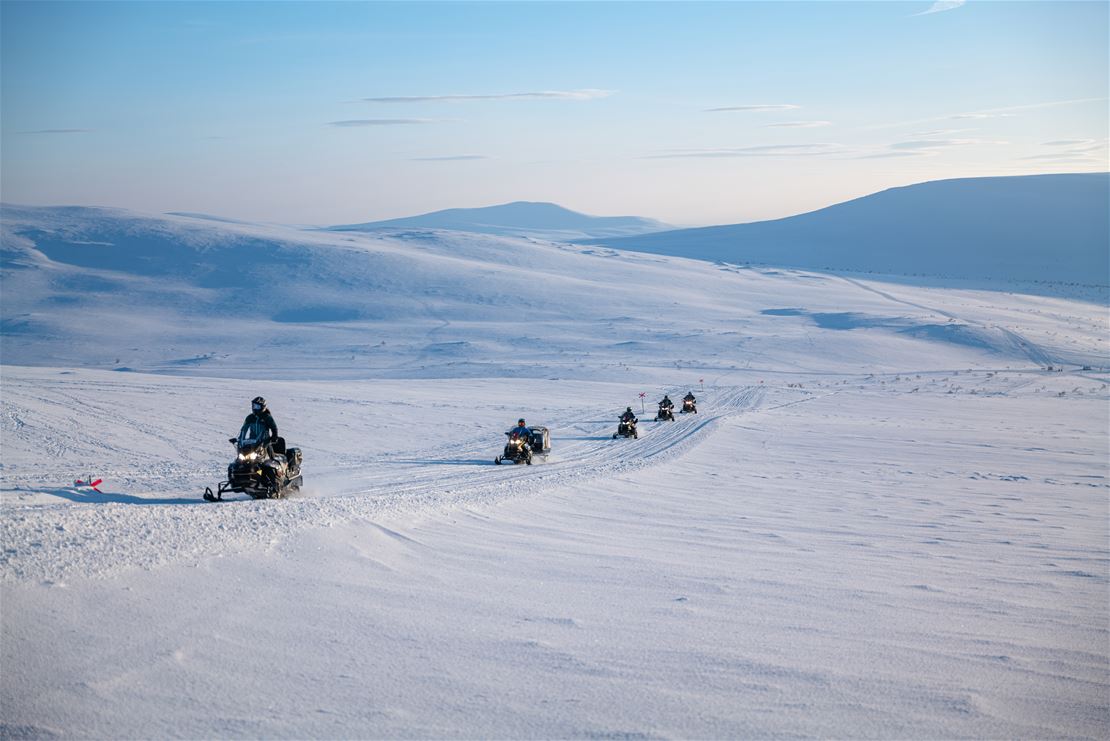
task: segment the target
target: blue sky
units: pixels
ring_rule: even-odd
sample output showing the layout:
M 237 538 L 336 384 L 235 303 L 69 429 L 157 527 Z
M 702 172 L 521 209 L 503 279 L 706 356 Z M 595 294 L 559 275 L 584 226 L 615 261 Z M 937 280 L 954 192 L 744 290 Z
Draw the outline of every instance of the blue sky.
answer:
M 107 205 L 150 211 L 193 211 L 254 220 L 320 224 L 346 223 L 517 200 L 543 200 L 599 215 L 636 214 L 684 225 L 740 222 L 790 215 L 897 185 L 951 177 L 1108 170 L 1108 4 L 1103 2 L 926 2 L 607 3 L 103 3 L 1 3 L 2 200 L 13 203 Z

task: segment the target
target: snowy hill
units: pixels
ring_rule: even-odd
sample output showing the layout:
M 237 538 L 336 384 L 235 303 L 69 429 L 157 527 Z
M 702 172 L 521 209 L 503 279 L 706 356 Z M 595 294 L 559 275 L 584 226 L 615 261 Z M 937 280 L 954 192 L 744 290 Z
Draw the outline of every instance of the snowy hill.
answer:
M 892 341 L 924 368 L 947 356 L 950 366 L 974 365 L 991 356 L 1101 365 L 1101 356 L 1058 344 L 1020 296 L 1010 303 L 1012 325 L 1003 332 L 994 313 L 975 310 L 973 294 L 953 294 L 968 313 L 929 308 L 935 296 L 907 286 L 900 302 L 858 283 L 813 274 L 735 269 L 703 262 L 524 239 L 445 232 L 334 233 L 97 209 L 8 207 L 3 210 L 3 349 L 6 362 L 39 365 L 82 365 L 190 373 L 287 374 L 306 369 L 337 376 L 499 374 L 522 368 L 547 375 L 577 374 L 592 353 L 610 353 L 616 362 L 663 368 L 692 363 L 736 363 L 730 350 L 741 342 L 745 363 L 758 356 L 769 369 L 810 365 L 862 368 L 883 360 Z M 816 353 L 780 340 L 787 326 L 815 328 Z
M 570 241 L 593 238 L 628 236 L 671 229 L 668 225 L 651 219 L 630 216 L 612 217 L 601 217 L 585 215 L 551 203 L 535 202 L 514 202 L 490 207 L 449 209 L 416 216 L 360 224 L 336 226 L 329 228 L 334 231 L 371 231 L 385 229 L 440 229 L 508 236 L 528 236 L 556 240 Z
M 615 248 L 737 263 L 947 278 L 1073 282 L 1106 286 L 1110 279 L 1110 173 L 1097 173 L 943 180 L 892 189 L 802 215 L 771 221 L 681 230 L 601 241 Z

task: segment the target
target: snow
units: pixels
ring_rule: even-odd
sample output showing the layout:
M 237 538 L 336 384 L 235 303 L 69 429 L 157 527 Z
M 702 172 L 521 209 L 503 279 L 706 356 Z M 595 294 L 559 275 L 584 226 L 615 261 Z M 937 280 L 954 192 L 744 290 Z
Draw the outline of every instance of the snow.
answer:
M 1110 535 L 1107 506 L 1110 360 L 1106 307 L 1075 286 L 1053 285 L 1038 295 L 716 263 L 550 242 L 438 231 L 346 234 L 114 211 L 5 208 L 0 425 L 0 736 L 11 737 L 553 738 L 600 737 L 1105 738 L 1110 725 Z M 288 442 L 304 449 L 305 492 L 289 500 L 204 503 L 199 494 L 222 476 L 250 397 L 265 395 Z M 551 457 L 532 466 L 494 466 L 505 428 L 520 416 L 552 430 Z M 653 423 L 653 400 L 695 390 L 700 414 Z M 618 413 L 648 394 L 638 440 L 611 439 Z M 72 483 L 89 475 L 104 478 L 101 494 Z
M 1084 284 L 1104 303 L 1110 270 L 1110 172 L 943 180 L 891 189 L 809 213 L 770 221 L 698 228 L 627 237 L 605 238 L 604 243 L 616 248 L 741 263 L 787 266 L 809 269 L 909 275 L 934 283 L 955 278 L 995 290 L 1013 290 L 1013 283 L 1021 281 L 1023 291 L 1041 293 L 1043 281 Z

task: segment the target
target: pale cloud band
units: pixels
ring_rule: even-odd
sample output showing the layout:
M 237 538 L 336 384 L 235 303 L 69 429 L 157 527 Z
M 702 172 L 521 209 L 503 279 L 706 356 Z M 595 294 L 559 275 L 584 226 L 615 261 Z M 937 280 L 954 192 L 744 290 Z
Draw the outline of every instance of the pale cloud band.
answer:
M 961 7 L 965 4 L 965 0 L 936 0 L 930 8 L 924 11 L 914 14 L 914 17 L 953 10 Z
M 983 119 L 1009 117 L 1015 112 L 1027 111 L 1074 105 L 1104 102 L 1109 99 L 1105 97 L 1086 98 L 1052 101 L 990 109 L 938 116 L 923 119 L 878 125 L 867 127 L 874 130 L 921 124 L 956 119 Z
M 832 125 L 832 121 L 826 121 L 816 120 L 814 121 L 796 121 L 765 124 L 765 127 L 772 128 L 817 128 Z
M 981 145 L 1003 145 L 1009 142 L 966 138 L 956 139 L 923 139 L 898 142 L 887 145 L 884 151 L 859 156 L 857 159 L 874 159 L 896 157 L 934 156 L 947 149 Z
M 1072 164 L 1097 165 L 1104 169 L 1110 168 L 1110 164 L 1104 151 L 1107 145 L 1107 140 L 1087 139 L 1070 139 L 1045 142 L 1041 145 L 1050 148 L 1052 152 L 1027 156 L 1021 159 L 1033 161 L 1044 161 L 1053 163 Z
M 411 158 L 410 161 L 436 162 L 459 161 L 467 161 L 491 159 L 486 155 L 451 155 L 439 156 L 419 157 Z
M 426 96 L 396 96 L 363 98 L 365 102 L 382 103 L 445 102 L 516 100 L 569 100 L 578 101 L 600 99 L 613 95 L 614 91 L 595 89 L 582 89 L 569 91 L 549 91 L 491 94 L 457 94 Z
M 843 145 L 831 143 L 810 144 L 769 145 L 735 148 L 724 148 L 682 151 L 664 154 L 650 155 L 645 159 L 711 158 L 764 157 L 796 157 L 823 156 L 842 153 L 844 149 Z
M 338 127 L 364 127 L 381 126 L 404 125 L 417 125 L 421 124 L 434 123 L 433 119 L 355 119 L 329 122 L 328 125 Z
M 975 139 L 926 139 L 922 140 L 918 140 L 898 142 L 890 145 L 891 149 L 904 150 L 926 150 L 991 143 L 999 144 L 1004 142 L 991 142 Z
M 746 111 L 758 111 L 756 112 L 771 111 L 794 110 L 801 108 L 801 106 L 790 104 L 752 104 L 750 105 L 744 105 L 720 107 L 704 109 L 707 112 Z

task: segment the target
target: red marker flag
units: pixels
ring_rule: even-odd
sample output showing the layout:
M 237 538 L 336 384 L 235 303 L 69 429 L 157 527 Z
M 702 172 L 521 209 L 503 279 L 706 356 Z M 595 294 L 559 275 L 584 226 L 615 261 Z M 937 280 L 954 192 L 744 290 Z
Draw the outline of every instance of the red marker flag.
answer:
M 102 483 L 102 479 L 98 478 L 94 481 L 90 476 L 88 481 L 83 481 L 80 479 L 75 480 L 74 483 L 75 486 L 88 486 L 99 493 L 104 493 L 97 489 L 98 485 Z

